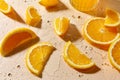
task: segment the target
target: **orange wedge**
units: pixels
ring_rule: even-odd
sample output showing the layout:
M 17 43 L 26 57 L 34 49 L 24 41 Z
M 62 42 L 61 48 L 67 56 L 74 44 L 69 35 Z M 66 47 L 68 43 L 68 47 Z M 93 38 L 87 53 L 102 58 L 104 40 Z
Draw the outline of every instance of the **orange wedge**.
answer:
M 95 17 L 97 18 L 93 18 L 87 21 L 84 26 L 83 29 L 84 38 L 90 42 L 90 43 L 102 45 L 106 46 L 109 45 L 117 39 L 119 38 L 119 34 L 116 28 L 106 28 L 108 27 L 104 26 L 104 22 L 105 22 L 104 18 L 103 18 Z
M 60 2 L 57 0 L 39 0 L 39 3 L 46 7 L 50 7 L 55 6 Z
M 71 3 L 73 7 L 79 10 L 80 11 L 85 11 L 83 12 L 90 11 L 91 11 L 96 8 L 96 7 L 100 0 L 70 0 Z
M 110 47 L 108 53 L 108 57 L 112 65 L 119 70 L 120 70 L 120 38 L 116 40 Z
M 10 13 L 12 11 L 12 7 L 5 2 L 5 0 L 0 0 L 0 12 L 1 12 L 5 14 Z
M 105 26 L 110 27 L 118 27 L 120 24 L 120 14 L 117 12 L 113 10 L 109 9 L 107 9 L 106 12 L 105 25 Z
M 6 35 L 3 39 L 0 45 L 0 47 L 1 55 L 6 56 L 10 55 L 10 51 L 11 52 L 21 45 L 22 44 L 26 42 L 36 38 L 37 37 L 35 33 L 29 29 L 27 28 L 18 28 L 12 31 L 8 32 L 8 34 L 6 34 Z
M 39 43 L 31 47 L 28 51 L 26 55 L 26 60 L 25 58 L 26 62 L 27 68 L 34 74 L 38 76 L 41 76 L 43 70 L 46 63 L 54 49 L 54 48 L 51 43 L 47 42 L 41 42 L 43 43 Z
M 60 18 L 56 18 L 54 21 L 54 29 L 56 33 L 60 36 L 63 36 L 67 31 L 69 27 L 69 23 L 70 25 L 69 20 L 69 19 L 65 17 L 58 17 Z
M 64 47 L 64 50 L 63 55 L 64 59 L 66 62 L 68 64 L 72 67 L 78 69 L 87 69 L 93 67 L 95 65 L 94 62 L 90 61 L 92 60 L 90 59 L 86 56 L 80 51 L 78 50 L 80 49 L 76 48 L 76 46 L 69 41 L 69 42 L 66 43 Z
M 38 10 L 33 7 L 33 6 L 29 6 L 26 11 L 26 23 L 29 25 L 33 26 L 37 26 L 40 21 L 41 21 L 41 17 L 37 11 Z

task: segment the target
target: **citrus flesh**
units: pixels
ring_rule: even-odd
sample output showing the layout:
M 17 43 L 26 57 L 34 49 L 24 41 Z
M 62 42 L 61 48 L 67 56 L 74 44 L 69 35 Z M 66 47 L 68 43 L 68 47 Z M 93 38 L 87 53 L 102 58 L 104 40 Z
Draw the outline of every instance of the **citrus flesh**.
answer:
M 118 69 L 119 71 L 120 69 L 120 38 L 116 40 L 110 47 L 108 53 L 108 57 L 112 65 Z
M 33 6 L 29 6 L 26 11 L 26 23 L 29 25 L 34 26 L 38 26 L 36 25 L 40 22 L 41 18 L 41 17 L 38 13 L 37 8 L 36 10 Z
M 119 34 L 117 29 L 115 28 L 107 28 L 104 24 L 105 21 L 104 18 L 93 18 L 90 20 L 84 25 L 83 30 L 85 37 L 92 42 L 96 44 L 105 45 L 109 45 L 119 37 Z
M 54 27 L 55 31 L 59 36 L 63 36 L 67 31 L 69 27 L 69 19 L 65 17 L 58 17 L 60 18 L 56 18 L 54 22 Z
M 39 76 L 41 75 L 45 65 L 50 56 L 50 55 L 53 51 L 54 49 L 51 43 L 46 42 L 42 42 L 42 43 L 37 44 L 31 47 L 28 51 L 26 57 L 26 64 L 29 70 L 36 75 Z
M 105 25 L 105 26 L 112 27 L 118 27 L 120 24 L 120 14 L 117 12 L 113 10 L 109 9 L 107 9 L 106 12 Z
M 66 62 L 67 63 L 74 68 L 79 69 L 87 69 L 93 66 L 94 66 L 94 62 L 90 61 L 92 60 L 90 59 L 80 51 L 79 50 L 76 46 L 69 41 L 69 42 L 66 43 L 64 47 L 64 51 L 63 56 Z
M 1 43 L 1 53 L 4 57 L 5 56 L 9 55 L 9 53 L 22 44 L 28 41 L 36 38 L 37 37 L 35 33 L 29 29 L 27 28 L 18 28 L 12 31 L 8 32 L 8 34 L 6 34 L 6 35 L 3 39 Z
M 12 8 L 12 7 L 5 2 L 5 0 L 0 0 L 0 11 L 6 14 L 10 12 L 11 12 Z
M 60 2 L 57 0 L 39 0 L 39 3 L 46 7 L 50 7 L 55 6 Z
M 79 10 L 82 11 L 90 11 L 95 8 L 99 1 L 100 0 L 70 0 L 70 1 L 73 6 L 74 7 Z

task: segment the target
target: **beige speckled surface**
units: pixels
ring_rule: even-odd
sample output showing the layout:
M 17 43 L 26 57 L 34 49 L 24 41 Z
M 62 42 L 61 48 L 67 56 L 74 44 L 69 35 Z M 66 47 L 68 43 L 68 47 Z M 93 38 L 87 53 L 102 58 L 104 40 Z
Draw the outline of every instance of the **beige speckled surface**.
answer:
M 1 13 L 0 14 L 0 41 L 1 41 L 5 34 L 9 31 L 19 27 L 28 27 L 34 31 L 39 37 L 41 42 L 45 41 L 49 41 L 50 42 L 54 45 L 56 49 L 51 56 L 45 67 L 44 71 L 43 72 L 42 78 L 37 77 L 29 72 L 25 65 L 24 58 L 25 58 L 25 54 L 27 49 L 21 51 L 13 55 L 8 57 L 4 57 L 0 56 L 0 80 L 120 80 L 120 74 L 116 69 L 111 66 L 107 57 L 107 52 L 92 46 L 93 45 L 88 44 L 82 37 L 81 35 L 82 26 L 87 19 L 91 18 L 91 16 L 87 14 L 80 12 L 76 10 L 70 5 L 69 0 L 60 0 L 61 2 L 58 6 L 58 7 L 50 9 L 46 9 L 38 3 L 38 0 L 6 0 L 15 10 L 21 18 L 23 21 L 17 21 L 12 19 L 5 15 Z M 78 71 L 68 66 L 64 61 L 62 55 L 63 48 L 65 41 L 70 40 L 71 40 L 80 50 L 91 58 L 95 62 L 98 67 L 98 69 L 96 69 L 88 71 Z M 65 16 L 69 18 L 71 23 L 69 31 L 63 39 L 59 37 L 54 33 L 53 26 L 53 19 L 60 16 Z M 28 5 L 30 5 L 34 6 L 38 10 L 42 17 L 42 21 L 41 26 L 38 26 L 38 28 L 29 26 L 24 23 L 25 19 L 25 9 L 26 9 Z M 119 11 L 120 13 L 120 0 L 104 0 L 107 2 L 106 5 L 111 7 Z M 78 16 L 80 16 L 80 19 L 78 19 Z M 49 20 L 49 24 L 48 22 Z

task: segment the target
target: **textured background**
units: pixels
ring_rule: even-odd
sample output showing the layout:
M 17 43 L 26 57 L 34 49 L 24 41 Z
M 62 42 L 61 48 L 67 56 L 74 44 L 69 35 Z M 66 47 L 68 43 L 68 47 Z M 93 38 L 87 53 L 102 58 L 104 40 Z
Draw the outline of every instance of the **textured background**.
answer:
M 84 40 L 82 36 L 82 27 L 84 23 L 87 19 L 91 18 L 92 16 L 89 15 L 78 11 L 76 10 L 70 5 L 69 0 L 60 0 L 60 2 L 58 6 L 54 8 L 48 9 L 45 8 L 38 3 L 38 0 L 6 0 L 14 9 L 18 15 L 17 14 L 17 19 L 19 20 L 15 20 L 16 17 L 14 18 L 9 17 L 1 13 L 0 14 L 0 42 L 4 36 L 9 31 L 19 27 L 28 27 L 34 31 L 39 37 L 40 38 L 40 42 L 48 41 L 52 43 L 55 47 L 56 49 L 51 56 L 43 72 L 42 78 L 37 77 L 30 73 L 26 67 L 25 65 L 25 61 L 24 60 L 27 49 L 21 51 L 9 57 L 4 57 L 0 56 L 0 80 L 120 80 L 120 74 L 116 69 L 111 66 L 107 57 L 107 51 L 102 50 L 95 47 L 91 45 Z M 64 45 L 66 41 L 71 40 L 79 49 L 93 60 L 96 64 L 98 68 L 93 69 L 88 71 L 78 71 L 68 66 L 64 61 L 62 56 L 63 48 Z M 65 16 L 69 18 L 70 20 L 70 28 L 64 38 L 61 38 L 54 33 L 53 24 L 53 22 L 54 18 L 59 17 L 61 16 Z M 41 25 L 40 25 L 36 27 L 32 27 L 25 24 L 25 11 L 28 5 L 32 5 L 33 6 L 38 10 L 42 17 L 42 20 Z M 106 1 L 105 5 L 117 10 L 120 12 L 120 1 L 118 0 L 104 0 Z M 79 17 L 80 15 L 80 19 Z

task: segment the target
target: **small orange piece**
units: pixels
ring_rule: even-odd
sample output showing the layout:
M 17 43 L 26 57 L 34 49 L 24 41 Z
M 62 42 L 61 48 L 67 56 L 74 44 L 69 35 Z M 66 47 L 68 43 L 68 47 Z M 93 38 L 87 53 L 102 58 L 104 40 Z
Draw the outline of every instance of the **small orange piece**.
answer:
M 57 0 L 39 0 L 39 3 L 46 7 L 50 7 L 55 6 L 60 2 Z
M 43 43 L 39 43 L 31 47 L 28 51 L 26 55 L 26 59 L 25 57 L 27 67 L 32 73 L 38 76 L 41 76 L 43 70 L 46 63 L 54 49 L 54 48 L 51 43 L 47 42 L 41 42 Z
M 5 2 L 5 0 L 0 0 L 0 12 L 1 12 L 5 14 L 7 14 L 11 12 L 12 11 L 12 7 Z
M 112 65 L 119 70 L 120 70 L 120 38 L 116 40 L 110 47 L 108 53 L 108 57 Z
M 1 55 L 6 56 L 11 55 L 9 53 L 16 49 L 18 47 L 22 44 L 28 41 L 36 38 L 37 37 L 35 33 L 29 29 L 27 28 L 18 28 L 14 30 L 9 32 L 8 33 L 3 39 L 0 45 L 0 47 Z
M 64 47 L 64 50 L 63 55 L 64 59 L 66 62 L 68 64 L 74 68 L 79 69 L 87 69 L 93 67 L 95 65 L 94 62 L 90 61 L 92 60 L 90 59 L 86 56 L 80 51 L 79 50 L 76 46 L 69 41 L 69 42 L 66 43 Z
M 33 6 L 29 6 L 26 11 L 26 23 L 29 25 L 33 26 L 37 26 L 37 24 L 41 21 L 41 17 L 37 11 Z
M 54 29 L 56 33 L 60 36 L 63 36 L 67 31 L 69 27 L 69 25 L 70 23 L 68 18 L 64 17 L 58 17 L 60 18 L 56 18 L 54 21 Z
M 83 29 L 84 36 L 85 38 L 86 39 L 90 42 L 94 44 L 100 44 L 97 46 L 102 45 L 106 46 L 109 45 L 117 39 L 119 38 L 119 34 L 116 28 L 106 28 L 108 27 L 104 26 L 104 22 L 105 22 L 104 18 L 99 18 L 98 17 L 90 19 L 84 26 Z
M 106 12 L 105 25 L 105 26 L 110 27 L 118 27 L 120 24 L 120 14 L 117 12 L 113 10 L 109 9 L 107 9 Z

